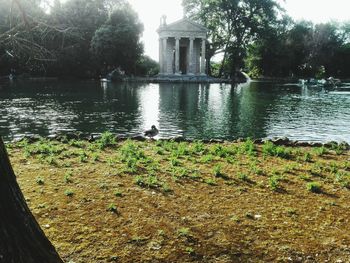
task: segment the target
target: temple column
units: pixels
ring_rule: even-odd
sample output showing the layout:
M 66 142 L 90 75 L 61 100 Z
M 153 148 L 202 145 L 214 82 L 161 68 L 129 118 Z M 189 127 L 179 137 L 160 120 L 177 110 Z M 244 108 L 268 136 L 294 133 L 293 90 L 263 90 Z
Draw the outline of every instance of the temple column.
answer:
M 188 39 L 190 40 L 189 53 L 189 62 L 188 73 L 189 75 L 193 75 L 194 73 L 194 66 L 193 68 L 194 62 L 194 39 L 195 38 L 191 37 Z
M 201 56 L 201 67 L 200 71 L 201 75 L 206 75 L 205 69 L 205 65 L 206 49 L 206 40 L 204 37 L 202 40 Z
M 164 73 L 163 62 L 163 53 L 162 49 L 163 43 L 161 38 L 159 38 L 159 65 L 160 67 L 159 72 L 160 74 Z
M 179 37 L 175 37 L 175 42 L 176 40 L 175 47 L 175 74 L 180 74 L 180 64 L 179 66 L 180 62 L 180 42 L 179 44 L 180 39 Z
M 162 58 L 163 72 L 164 74 L 168 74 L 168 66 L 167 49 L 167 42 L 168 38 L 166 37 L 164 38 L 163 39 L 163 47 Z

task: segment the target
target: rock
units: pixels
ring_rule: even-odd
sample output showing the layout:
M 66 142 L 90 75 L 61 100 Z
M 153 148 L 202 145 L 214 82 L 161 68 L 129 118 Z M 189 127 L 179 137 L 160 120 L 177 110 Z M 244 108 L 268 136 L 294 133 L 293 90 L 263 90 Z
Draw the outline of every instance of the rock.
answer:
M 140 141 L 143 142 L 141 141 L 146 141 L 146 138 L 142 136 L 138 135 L 136 136 L 131 137 L 132 140 Z
M 261 139 L 256 139 L 252 142 L 254 142 L 254 144 L 262 144 L 263 142 L 263 140 Z
M 275 138 L 271 140 L 275 145 L 284 146 L 286 146 L 290 144 L 290 140 L 286 137 L 281 137 L 283 138 Z
M 309 142 L 297 141 L 294 143 L 294 146 L 301 147 L 310 147 L 311 146 Z
M 325 147 L 328 148 L 332 148 L 338 146 L 338 143 L 334 141 L 329 141 L 331 142 L 328 142 L 322 145 Z
M 185 138 L 181 136 L 179 136 L 172 139 L 176 142 L 184 142 L 185 140 Z
M 321 147 L 324 145 L 322 143 L 314 142 L 310 143 L 310 146 L 313 147 Z

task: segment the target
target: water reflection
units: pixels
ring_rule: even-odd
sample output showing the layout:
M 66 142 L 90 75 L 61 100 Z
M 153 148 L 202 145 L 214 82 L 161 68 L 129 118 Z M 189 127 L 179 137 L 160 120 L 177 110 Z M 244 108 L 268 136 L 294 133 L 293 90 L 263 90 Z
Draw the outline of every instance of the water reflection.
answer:
M 250 137 L 255 138 L 285 136 L 299 140 L 319 141 L 340 140 L 350 141 L 350 119 L 349 115 L 350 95 L 344 94 L 331 94 L 321 89 L 309 89 L 296 86 L 254 82 L 238 85 L 216 84 L 176 84 L 172 83 L 154 84 L 144 84 L 130 83 L 114 84 L 89 81 L 85 82 L 45 82 L 39 83 L 15 82 L 0 89 L 0 134 L 7 139 L 34 134 L 46 136 L 71 131 L 81 131 L 85 133 L 99 133 L 108 130 L 118 134 L 138 135 L 153 124 L 160 128 L 160 137 L 184 136 L 190 138 L 206 139 L 215 138 L 233 139 L 239 137 Z

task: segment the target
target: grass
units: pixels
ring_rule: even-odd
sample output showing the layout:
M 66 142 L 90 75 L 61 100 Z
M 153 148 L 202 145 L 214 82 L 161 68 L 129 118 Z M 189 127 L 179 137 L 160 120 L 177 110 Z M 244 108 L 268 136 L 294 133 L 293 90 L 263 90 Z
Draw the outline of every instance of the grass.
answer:
M 268 262 L 307 261 L 309 257 L 317 258 L 318 262 L 333 261 L 348 257 L 346 248 L 334 249 L 333 244 L 350 244 L 350 238 L 344 230 L 348 227 L 350 190 L 350 153 L 338 145 L 331 148 L 283 147 L 267 142 L 262 145 L 255 144 L 250 140 L 237 143 L 217 143 L 160 141 L 117 141 L 112 134 L 107 134 L 93 142 L 74 140 L 61 142 L 42 139 L 33 143 L 24 140 L 12 145 L 8 148 L 18 181 L 33 214 L 41 226 L 51 225 L 43 230 L 55 246 L 65 262 L 110 262 L 112 257 L 121 262 L 203 262 L 204 258 L 207 262 Z
M 315 182 L 310 182 L 306 184 L 306 189 L 311 192 L 314 193 L 321 193 L 322 191 L 321 185 L 319 183 Z

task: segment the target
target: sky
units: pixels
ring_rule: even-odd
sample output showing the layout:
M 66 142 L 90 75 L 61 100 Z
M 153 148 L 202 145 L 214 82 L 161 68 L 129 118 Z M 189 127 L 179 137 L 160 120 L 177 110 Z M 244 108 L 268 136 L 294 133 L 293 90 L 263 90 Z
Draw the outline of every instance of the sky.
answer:
M 145 54 L 158 61 L 158 35 L 156 31 L 159 26 L 161 15 L 167 15 L 167 23 L 173 22 L 183 17 L 183 9 L 181 5 L 182 0 L 129 0 L 134 9 L 138 14 L 140 19 L 144 25 L 144 30 L 142 40 L 144 42 Z M 349 0 L 292 0 L 280 0 L 287 13 L 294 19 L 297 20 L 304 19 L 312 21 L 315 23 L 327 22 L 331 20 L 340 21 L 350 20 L 350 16 L 349 12 L 350 2 Z

